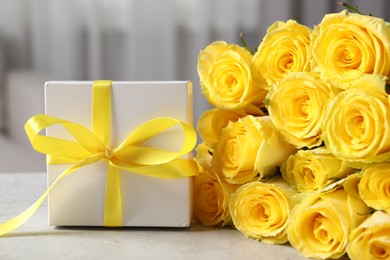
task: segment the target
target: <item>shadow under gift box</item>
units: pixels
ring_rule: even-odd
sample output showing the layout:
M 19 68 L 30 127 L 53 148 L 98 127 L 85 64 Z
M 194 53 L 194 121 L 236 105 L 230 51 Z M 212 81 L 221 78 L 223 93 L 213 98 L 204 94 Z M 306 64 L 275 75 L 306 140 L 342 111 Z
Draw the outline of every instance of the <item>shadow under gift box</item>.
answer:
M 192 101 L 192 87 L 191 82 L 182 81 L 152 82 L 119 82 L 112 81 L 111 148 L 117 147 L 136 127 L 145 122 L 158 117 L 170 117 L 193 124 Z M 191 220 L 191 191 L 192 179 L 188 177 L 173 179 L 164 179 L 145 176 L 129 172 L 121 171 L 121 191 L 123 214 L 123 226 L 174 227 L 189 227 Z M 49 225 L 64 226 L 103 226 L 106 188 L 107 164 L 103 160 L 92 164 L 84 166 L 73 173 L 60 180 L 49 194 L 48 202 L 49 214 Z M 92 81 L 54 81 L 45 83 L 45 104 L 46 114 L 76 123 L 90 129 L 92 124 Z M 145 145 L 176 151 L 180 150 L 183 139 L 179 127 L 174 128 L 148 141 Z M 69 164 L 47 164 L 48 186 L 65 170 L 70 167 Z M 64 139 L 75 140 L 64 129 L 58 126 L 53 126 L 46 129 L 46 135 Z M 188 154 L 185 158 L 192 158 L 192 154 Z

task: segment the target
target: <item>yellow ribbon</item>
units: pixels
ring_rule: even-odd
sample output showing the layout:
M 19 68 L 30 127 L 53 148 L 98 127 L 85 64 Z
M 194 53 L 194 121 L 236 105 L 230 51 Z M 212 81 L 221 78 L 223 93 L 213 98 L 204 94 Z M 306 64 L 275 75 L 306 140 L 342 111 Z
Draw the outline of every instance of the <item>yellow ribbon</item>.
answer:
M 106 197 L 104 215 L 104 226 L 122 226 L 122 207 L 120 187 L 120 170 L 160 178 L 176 178 L 193 176 L 197 174 L 197 166 L 193 160 L 179 158 L 193 150 L 196 144 L 196 133 L 192 126 L 185 122 L 171 118 L 165 117 L 157 118 L 146 122 L 137 127 L 118 147 L 110 150 L 111 114 L 111 81 L 94 81 L 92 97 L 93 116 L 92 131 L 76 123 L 64 120 L 47 115 L 35 115 L 26 122 L 25 129 L 27 134 L 34 149 L 47 155 L 48 164 L 73 163 L 68 169 L 61 173 L 36 202 L 23 212 L 14 218 L 0 225 L 0 236 L 16 229 L 28 220 L 36 211 L 53 188 L 61 179 L 82 167 L 104 159 L 108 166 L 106 189 Z M 171 151 L 145 146 L 141 144 L 178 125 L 183 131 L 183 142 L 180 151 Z M 49 136 L 40 135 L 41 131 L 53 125 L 59 125 L 65 128 L 73 137 L 75 141 L 67 140 Z

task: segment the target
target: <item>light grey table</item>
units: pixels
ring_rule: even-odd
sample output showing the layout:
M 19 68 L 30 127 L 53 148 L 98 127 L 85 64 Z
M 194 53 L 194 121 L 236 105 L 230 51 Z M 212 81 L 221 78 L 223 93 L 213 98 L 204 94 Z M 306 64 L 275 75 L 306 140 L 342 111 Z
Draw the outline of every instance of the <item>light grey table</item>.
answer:
M 0 238 L 0 259 L 270 259 L 274 260 L 285 259 L 303 259 L 291 246 L 283 245 L 269 245 L 245 238 L 241 233 L 236 230 L 227 228 L 222 229 L 216 228 L 209 228 L 198 225 L 194 225 L 189 228 L 182 229 L 162 228 L 60 228 L 47 226 L 47 205 L 46 201 L 30 220 L 17 230 L 5 236 Z M 46 189 L 46 173 L 0 173 L 0 223 L 4 222 L 20 213 L 34 202 Z

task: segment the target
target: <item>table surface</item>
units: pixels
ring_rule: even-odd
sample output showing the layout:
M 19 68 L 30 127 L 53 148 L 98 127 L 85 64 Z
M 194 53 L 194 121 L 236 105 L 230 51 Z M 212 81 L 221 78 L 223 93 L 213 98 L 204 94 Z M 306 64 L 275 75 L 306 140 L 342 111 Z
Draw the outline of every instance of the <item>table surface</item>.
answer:
M 293 247 L 286 245 L 268 245 L 245 237 L 239 231 L 229 228 L 210 228 L 195 224 L 188 228 L 90 228 L 86 227 L 68 228 L 51 227 L 47 225 L 47 205 L 46 200 L 32 218 L 17 230 L 0 238 L 0 259 L 270 259 L 274 260 L 285 259 L 303 259 Z M 0 219 L 1 223 L 19 214 L 34 202 L 46 190 L 46 173 L 0 173 Z

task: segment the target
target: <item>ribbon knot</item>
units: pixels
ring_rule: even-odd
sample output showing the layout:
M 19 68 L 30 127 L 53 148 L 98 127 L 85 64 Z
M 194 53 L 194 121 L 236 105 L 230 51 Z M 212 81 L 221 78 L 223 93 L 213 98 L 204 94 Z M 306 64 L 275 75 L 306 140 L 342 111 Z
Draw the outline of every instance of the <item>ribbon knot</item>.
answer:
M 111 149 L 107 148 L 105 151 L 105 159 L 106 161 L 110 161 L 110 160 L 114 155 L 113 151 Z
M 197 175 L 197 165 L 193 160 L 180 158 L 191 151 L 196 146 L 196 133 L 192 126 L 185 122 L 173 118 L 161 117 L 145 122 L 132 131 L 120 145 L 113 149 L 109 148 L 111 133 L 111 81 L 94 81 L 92 91 L 92 131 L 74 122 L 67 121 L 47 115 L 35 115 L 26 122 L 25 129 L 27 134 L 34 149 L 47 155 L 48 164 L 68 163 L 70 167 L 59 175 L 46 191 L 33 205 L 16 217 L 0 225 L 0 235 L 8 233 L 19 227 L 33 215 L 56 184 L 63 178 L 80 168 L 103 159 L 107 164 L 107 170 L 106 197 L 104 213 L 104 226 L 122 226 L 122 205 L 120 187 L 120 178 L 121 170 L 128 172 L 159 178 L 179 178 Z M 142 144 L 175 126 L 179 126 L 182 132 L 183 140 L 180 151 L 170 151 L 142 145 Z M 55 137 L 40 135 L 43 130 L 53 125 L 60 125 L 72 135 L 76 141 L 67 140 Z

